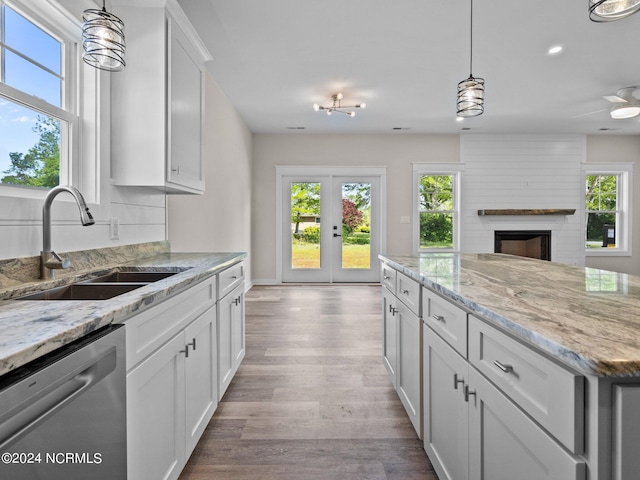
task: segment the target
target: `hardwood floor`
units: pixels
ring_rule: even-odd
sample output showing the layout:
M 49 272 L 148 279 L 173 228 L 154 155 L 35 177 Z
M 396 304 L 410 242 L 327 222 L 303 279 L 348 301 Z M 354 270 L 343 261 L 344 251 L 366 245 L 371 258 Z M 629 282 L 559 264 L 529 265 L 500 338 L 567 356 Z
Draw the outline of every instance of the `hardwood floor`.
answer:
M 379 286 L 315 286 L 255 286 L 246 294 L 246 357 L 182 474 L 179 480 L 230 479 L 252 480 L 381 479 L 406 480 L 411 479 L 438 480 L 436 475 L 388 378 L 381 359 L 381 294 Z

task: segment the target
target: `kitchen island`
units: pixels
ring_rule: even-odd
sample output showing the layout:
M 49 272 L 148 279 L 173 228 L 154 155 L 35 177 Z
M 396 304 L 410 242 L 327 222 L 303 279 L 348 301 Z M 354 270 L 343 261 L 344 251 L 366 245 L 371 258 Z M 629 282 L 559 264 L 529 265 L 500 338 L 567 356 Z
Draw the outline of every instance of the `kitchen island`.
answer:
M 398 392 L 409 413 L 420 412 L 420 421 L 413 422 L 441 478 L 507 478 L 527 464 L 531 477 L 518 474 L 518 478 L 560 478 L 619 479 L 634 478 L 638 470 L 637 448 L 640 434 L 640 277 L 501 254 L 441 254 L 413 256 L 381 256 L 384 288 L 385 366 L 398 384 Z M 407 360 L 416 357 L 402 352 L 419 349 L 421 364 L 412 369 Z M 402 329 L 416 332 L 418 319 L 421 342 L 411 339 L 415 334 L 402 336 Z M 407 378 L 420 379 L 424 388 L 413 389 Z M 535 467 L 542 465 L 546 474 Z

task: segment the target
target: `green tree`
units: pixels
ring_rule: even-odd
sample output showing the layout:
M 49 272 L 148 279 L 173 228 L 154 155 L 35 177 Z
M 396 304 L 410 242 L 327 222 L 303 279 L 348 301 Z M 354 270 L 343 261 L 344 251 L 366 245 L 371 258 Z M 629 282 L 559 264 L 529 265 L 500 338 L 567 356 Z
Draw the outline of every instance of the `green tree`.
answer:
M 424 175 L 420 177 L 419 192 L 420 224 L 420 247 L 435 248 L 451 248 L 453 244 L 453 176 L 447 175 Z
M 294 234 L 299 234 L 299 226 L 302 215 L 320 215 L 320 183 L 291 183 L 291 222 L 295 224 Z
M 586 230 L 588 246 L 596 246 L 592 243 L 603 241 L 604 224 L 615 225 L 616 221 L 617 199 L 617 175 L 588 175 L 586 178 L 586 199 L 587 221 Z M 588 245 L 590 241 L 592 245 Z
M 1 178 L 0 182 L 5 183 L 50 188 L 59 185 L 60 145 L 60 121 L 50 117 L 38 115 L 33 131 L 40 135 L 38 142 L 25 154 L 18 152 L 10 152 L 11 167 L 3 172 L 5 176 Z

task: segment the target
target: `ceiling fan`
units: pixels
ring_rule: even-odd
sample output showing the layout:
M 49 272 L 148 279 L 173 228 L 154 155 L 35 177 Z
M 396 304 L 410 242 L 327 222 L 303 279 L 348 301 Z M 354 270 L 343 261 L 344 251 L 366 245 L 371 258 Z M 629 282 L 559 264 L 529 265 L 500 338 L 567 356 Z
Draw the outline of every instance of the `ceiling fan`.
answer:
M 609 109 L 603 109 L 575 116 L 571 118 L 578 118 L 606 111 L 610 112 L 611 118 L 616 119 L 622 119 L 631 118 L 640 115 L 640 87 L 636 86 L 630 86 L 618 90 L 615 95 L 602 96 L 602 97 L 613 104 Z
M 619 90 L 616 95 L 608 96 L 604 96 L 605 99 L 614 104 L 611 108 L 610 113 L 611 117 L 615 119 L 620 119 L 631 118 L 640 115 L 640 88 L 636 86 L 626 87 Z

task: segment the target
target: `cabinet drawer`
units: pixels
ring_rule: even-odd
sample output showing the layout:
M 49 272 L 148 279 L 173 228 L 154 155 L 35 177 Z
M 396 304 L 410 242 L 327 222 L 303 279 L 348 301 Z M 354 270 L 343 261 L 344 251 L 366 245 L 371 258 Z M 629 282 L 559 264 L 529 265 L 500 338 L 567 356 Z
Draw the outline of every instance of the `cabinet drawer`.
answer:
M 396 297 L 400 300 L 412 311 L 419 316 L 421 315 L 420 308 L 420 285 L 414 280 L 399 272 L 396 272 Z
M 396 270 L 384 263 L 381 263 L 381 284 L 385 287 L 390 291 L 395 294 L 396 292 L 395 287 L 396 289 Z
M 527 413 L 574 453 L 579 454 L 583 452 L 584 446 L 584 378 L 560 366 L 531 349 L 474 317 L 469 317 L 469 362 L 497 386 Z
M 211 306 L 215 304 L 216 278 L 211 278 L 194 286 L 172 298 L 170 298 L 158 305 L 140 313 L 123 322 L 126 326 L 126 349 L 127 353 L 126 360 L 128 371 L 181 330 L 197 316 Z
M 423 320 L 429 326 L 444 340 L 466 359 L 467 357 L 467 313 L 452 303 L 444 299 L 433 292 L 423 287 L 422 290 L 424 315 Z
M 219 273 L 218 276 L 218 301 L 224 297 L 240 284 L 244 281 L 244 277 L 245 273 L 244 268 L 244 262 L 240 262 Z

